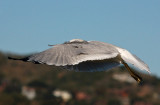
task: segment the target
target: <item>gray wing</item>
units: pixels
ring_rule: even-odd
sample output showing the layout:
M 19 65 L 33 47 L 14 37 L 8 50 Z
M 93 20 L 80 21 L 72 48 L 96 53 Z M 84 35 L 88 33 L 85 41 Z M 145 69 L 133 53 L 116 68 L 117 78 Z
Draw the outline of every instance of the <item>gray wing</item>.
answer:
M 78 72 L 89 72 L 102 71 L 109 70 L 120 65 L 120 63 L 113 60 L 113 62 L 110 58 L 110 60 L 102 60 L 88 61 L 82 62 L 78 64 L 74 65 L 69 65 L 61 67 L 69 70 L 74 70 Z
M 113 45 L 101 42 L 95 41 L 90 41 L 92 42 L 84 43 L 73 43 L 65 44 L 55 45 L 54 47 L 40 53 L 36 54 L 33 55 L 28 58 L 28 61 L 36 62 L 40 63 L 44 63 L 50 65 L 61 66 L 72 65 L 76 65 L 82 62 L 88 61 L 101 60 L 109 59 L 114 58 L 119 54 L 118 50 L 116 48 L 115 49 Z

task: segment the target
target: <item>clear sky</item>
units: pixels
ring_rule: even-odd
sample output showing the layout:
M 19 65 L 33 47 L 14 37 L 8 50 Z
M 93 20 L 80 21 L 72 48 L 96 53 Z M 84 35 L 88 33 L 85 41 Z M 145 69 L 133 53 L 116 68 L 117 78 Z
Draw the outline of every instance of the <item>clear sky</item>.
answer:
M 125 48 L 135 54 L 148 64 L 150 68 L 152 73 L 160 77 L 160 61 L 159 63 L 160 53 L 160 0 L 0 0 L 0 51 L 7 52 L 11 52 L 21 54 L 26 54 L 38 52 L 42 51 L 49 48 L 47 44 L 55 44 L 62 43 L 69 40 L 77 38 L 87 40 L 96 40 L 110 43 L 116 45 L 120 47 Z

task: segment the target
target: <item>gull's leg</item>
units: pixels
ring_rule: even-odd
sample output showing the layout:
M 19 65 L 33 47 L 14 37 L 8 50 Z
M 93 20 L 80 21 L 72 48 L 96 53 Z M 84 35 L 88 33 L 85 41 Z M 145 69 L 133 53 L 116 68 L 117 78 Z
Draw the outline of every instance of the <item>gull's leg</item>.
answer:
M 125 63 L 122 59 L 122 64 L 124 64 L 124 65 L 127 69 L 132 77 L 139 83 L 137 84 L 141 84 L 143 81 L 141 77 L 136 74 L 136 73 L 131 70 L 127 63 Z

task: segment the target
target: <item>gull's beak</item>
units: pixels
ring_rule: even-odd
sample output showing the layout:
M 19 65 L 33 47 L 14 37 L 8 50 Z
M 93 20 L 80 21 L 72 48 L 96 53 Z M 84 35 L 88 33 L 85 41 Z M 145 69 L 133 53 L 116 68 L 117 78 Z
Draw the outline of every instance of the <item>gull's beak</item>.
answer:
M 141 77 L 132 70 L 130 68 L 127 63 L 125 63 L 122 59 L 122 64 L 124 64 L 124 65 L 129 72 L 132 77 L 139 83 L 137 84 L 142 84 L 143 81 Z

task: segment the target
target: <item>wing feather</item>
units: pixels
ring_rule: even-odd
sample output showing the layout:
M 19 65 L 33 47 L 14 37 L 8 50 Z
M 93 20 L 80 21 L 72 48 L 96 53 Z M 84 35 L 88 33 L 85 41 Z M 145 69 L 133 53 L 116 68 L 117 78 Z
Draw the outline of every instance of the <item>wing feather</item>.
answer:
M 125 62 L 129 63 L 138 68 L 142 70 L 145 70 L 150 73 L 150 71 L 148 65 L 144 63 L 141 59 L 136 56 L 132 54 L 128 51 L 125 49 L 124 49 L 117 47 L 117 48 L 120 53 L 121 57 Z
M 118 50 L 113 47 L 113 45 L 101 42 L 95 41 L 91 41 L 87 43 L 81 43 L 63 44 L 57 45 L 49 49 L 37 54 L 35 54 L 29 57 L 28 61 L 43 63 L 45 63 L 49 65 L 61 66 L 72 65 L 76 65 L 80 63 L 80 62 L 89 61 L 109 59 L 114 58 L 119 54 Z
M 88 61 L 82 62 L 76 65 L 69 65 L 62 67 L 69 70 L 74 70 L 78 72 L 92 72 L 99 71 L 103 71 L 111 69 L 120 65 L 120 63 L 118 62 L 113 61 L 109 60 L 111 61 L 107 60 L 98 60 L 94 61 Z

